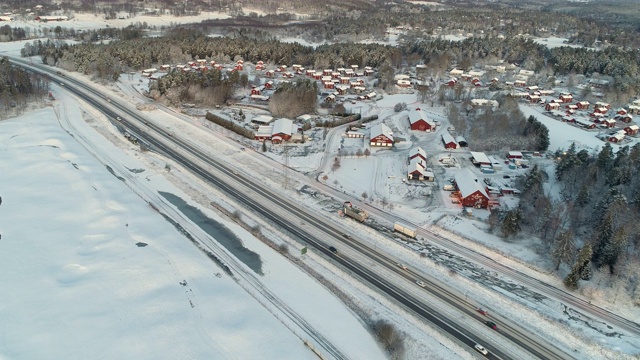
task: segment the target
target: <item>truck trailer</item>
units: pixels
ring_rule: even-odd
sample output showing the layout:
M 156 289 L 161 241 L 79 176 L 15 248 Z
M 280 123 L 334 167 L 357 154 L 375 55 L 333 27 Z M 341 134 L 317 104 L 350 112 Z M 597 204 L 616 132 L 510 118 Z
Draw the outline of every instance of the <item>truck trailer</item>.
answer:
M 355 207 L 350 203 L 352 202 L 345 202 L 344 205 L 344 214 L 348 216 L 361 222 L 363 222 L 368 218 L 369 214 L 365 211 L 361 209 Z
M 417 234 L 417 230 L 414 228 L 404 224 L 396 222 L 395 224 L 394 222 L 394 230 L 403 234 L 410 237 L 415 238 Z

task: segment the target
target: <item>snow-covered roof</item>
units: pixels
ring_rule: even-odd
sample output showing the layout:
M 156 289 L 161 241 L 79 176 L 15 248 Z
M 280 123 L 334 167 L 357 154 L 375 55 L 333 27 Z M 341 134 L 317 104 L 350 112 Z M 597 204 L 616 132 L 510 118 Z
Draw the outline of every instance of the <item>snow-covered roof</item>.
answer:
M 393 136 L 391 130 L 387 125 L 383 123 L 373 125 L 370 129 L 370 138 L 374 138 L 378 136 L 383 135 L 392 141 L 393 141 Z
M 432 127 L 435 125 L 427 116 L 422 110 L 413 110 L 413 109 L 409 111 L 409 120 L 412 125 L 418 121 L 423 120 L 427 123 L 431 125 Z
M 453 137 L 447 132 L 444 132 L 442 135 L 443 142 L 446 144 L 453 143 L 457 144 Z
M 484 163 L 487 164 L 491 164 L 491 162 L 485 153 L 481 152 L 475 152 L 471 151 L 470 153 L 475 161 L 480 164 Z
M 409 158 L 411 158 L 417 155 L 421 156 L 424 159 L 426 159 L 426 152 L 420 147 L 415 147 L 417 148 L 412 148 L 409 153 Z
M 417 171 L 419 173 L 423 175 L 426 167 L 426 163 L 421 158 L 417 157 L 412 159 L 411 160 L 408 166 L 408 173 L 410 174 Z
M 484 187 L 475 175 L 468 169 L 463 169 L 454 176 L 454 179 L 462 197 L 464 198 L 478 191 L 486 197 L 489 198 Z
M 291 135 L 293 132 L 293 121 L 289 119 L 283 118 L 281 118 L 274 121 L 273 126 L 272 134 L 286 134 Z

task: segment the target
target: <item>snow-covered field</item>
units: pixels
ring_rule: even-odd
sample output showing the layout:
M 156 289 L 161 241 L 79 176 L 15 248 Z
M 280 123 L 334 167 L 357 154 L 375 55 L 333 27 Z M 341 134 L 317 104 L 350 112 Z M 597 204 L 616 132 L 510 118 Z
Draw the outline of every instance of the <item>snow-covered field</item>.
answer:
M 145 190 L 138 189 L 139 197 L 126 184 L 136 183 L 150 193 L 169 192 L 190 201 L 186 195 L 165 180 L 161 164 L 155 168 L 123 153 L 83 123 L 98 122 L 97 115 L 83 112 L 73 100 L 62 96 L 64 103 L 0 123 L 1 213 L 0 268 L 0 292 L 3 300 L 0 304 L 0 358 L 13 359 L 64 358 L 68 359 L 159 358 L 245 358 L 313 359 L 317 357 L 303 344 L 306 334 L 275 314 L 251 290 L 245 290 L 142 199 Z M 237 235 L 247 248 L 261 255 L 264 275 L 260 281 L 351 357 L 383 358 L 382 353 L 362 324 L 326 289 L 238 226 L 205 209 L 208 216 Z M 81 131 L 72 137 L 61 128 L 60 123 L 67 121 Z M 90 153 L 79 142 L 80 137 L 91 142 Z M 167 204 L 153 203 L 162 211 Z M 94 151 L 101 153 L 96 160 Z

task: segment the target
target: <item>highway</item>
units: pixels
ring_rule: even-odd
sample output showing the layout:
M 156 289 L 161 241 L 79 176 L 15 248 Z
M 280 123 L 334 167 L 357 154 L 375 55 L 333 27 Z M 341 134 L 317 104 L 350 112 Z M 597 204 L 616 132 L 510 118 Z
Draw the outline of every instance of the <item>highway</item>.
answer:
M 473 345 L 479 342 L 491 351 L 490 358 L 510 358 L 501 349 L 490 345 L 455 321 L 444 318 L 426 302 L 410 294 L 400 286 L 389 281 L 367 266 L 352 260 L 341 252 L 339 256 L 333 255 L 328 249 L 328 244 L 318 238 L 331 238 L 349 246 L 353 250 L 377 263 L 379 267 L 403 277 L 414 287 L 416 280 L 423 280 L 427 285 L 425 290 L 445 301 L 478 321 L 486 320 L 477 313 L 474 306 L 463 297 L 428 279 L 416 272 L 403 270 L 396 265 L 397 261 L 381 253 L 354 239 L 345 242 L 342 237 L 343 231 L 331 222 L 318 217 L 315 213 L 266 188 L 252 178 L 234 172 L 202 150 L 194 147 L 188 142 L 183 140 L 176 134 L 170 134 L 146 119 L 137 112 L 114 100 L 107 104 L 104 95 L 81 82 L 68 78 L 61 78 L 52 74 L 48 67 L 30 64 L 24 60 L 26 66 L 35 67 L 48 74 L 57 82 L 64 82 L 67 90 L 74 93 L 102 111 L 111 118 L 122 117 L 121 123 L 134 135 L 154 149 L 167 156 L 254 212 L 261 215 L 275 225 L 288 232 L 353 274 L 359 277 L 426 320 L 430 322 L 473 350 Z M 498 322 L 498 330 L 494 332 L 524 349 L 537 358 L 550 359 L 567 359 L 571 357 L 554 346 L 512 324 Z M 296 224 L 304 223 L 313 228 L 312 232 Z M 118 108 L 117 112 L 111 111 L 112 107 Z M 224 176 L 213 175 L 218 172 Z M 487 328 L 487 332 L 495 331 Z

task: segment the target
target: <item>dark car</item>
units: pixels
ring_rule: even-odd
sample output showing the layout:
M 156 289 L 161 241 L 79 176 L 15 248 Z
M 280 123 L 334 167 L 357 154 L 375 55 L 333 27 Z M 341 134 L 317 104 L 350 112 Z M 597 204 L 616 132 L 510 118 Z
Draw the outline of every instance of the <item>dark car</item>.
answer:
M 332 253 L 337 254 L 337 252 L 338 252 L 336 248 L 332 246 L 330 246 L 329 249 Z
M 351 239 L 351 236 L 349 234 L 343 233 L 342 236 L 348 239 Z
M 511 177 L 508 175 L 503 175 L 503 178 L 508 179 Z
M 495 330 L 497 330 L 497 326 L 494 322 L 490 321 L 486 321 L 485 324 L 491 328 Z

